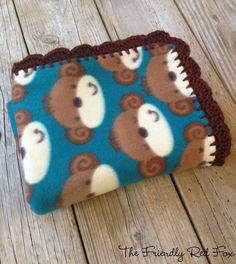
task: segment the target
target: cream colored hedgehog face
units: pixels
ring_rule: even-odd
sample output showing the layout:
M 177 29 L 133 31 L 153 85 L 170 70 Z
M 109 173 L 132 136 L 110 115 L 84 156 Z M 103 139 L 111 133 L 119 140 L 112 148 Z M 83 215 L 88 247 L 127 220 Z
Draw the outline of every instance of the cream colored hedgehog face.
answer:
M 150 148 L 157 156 L 162 157 L 169 155 L 173 148 L 174 142 L 173 136 L 169 125 L 166 119 L 158 108 L 151 104 L 146 103 L 141 106 L 138 111 L 138 123 L 141 130 L 145 131 L 145 135 L 144 139 Z
M 28 85 L 34 78 L 36 74 L 36 71 L 32 69 L 34 68 L 29 68 L 27 72 L 23 71 L 25 70 L 20 70 L 16 76 L 16 73 L 13 77 L 14 80 L 16 84 L 22 85 L 25 86 L 23 85 Z
M 50 160 L 50 141 L 48 133 L 46 127 L 40 122 L 35 121 L 30 123 L 25 127 L 21 140 L 21 155 L 23 160 L 23 164 L 25 179 L 28 184 L 33 184 L 37 183 L 42 180 L 45 176 L 47 172 L 49 166 Z
M 80 107 L 78 108 L 79 114 L 80 117 L 84 125 L 89 128 L 94 128 L 98 126 L 102 123 L 104 117 L 105 111 L 105 103 L 104 98 L 101 87 L 97 81 L 93 76 L 89 75 L 84 75 L 86 76 L 81 77 L 77 85 L 76 92 L 76 97 L 79 98 L 80 102 Z
M 128 69 L 133 70 L 137 69 L 140 65 L 141 65 L 143 56 L 142 47 L 139 47 L 137 48 L 138 52 L 137 52 L 132 49 L 129 50 L 130 53 L 129 54 L 124 51 L 123 52 L 121 57 L 120 55 L 120 58 L 122 62 Z
M 99 166 L 98 166 L 94 172 L 92 177 L 91 188 L 91 193 L 96 193 L 94 194 L 98 195 L 117 189 L 119 186 L 119 182 L 118 177 L 116 173 L 112 167 L 108 165 L 104 164 Z
M 176 77 L 175 84 L 179 91 L 184 95 L 188 97 L 190 97 L 194 96 L 193 91 L 194 90 L 190 87 L 188 87 L 189 83 L 189 81 L 188 80 L 184 80 L 187 76 L 186 72 L 181 72 L 184 70 L 183 66 L 178 66 L 180 65 L 180 61 L 178 58 L 177 60 L 178 54 L 176 51 L 170 50 L 167 55 L 167 59 L 169 72 L 171 72 L 175 73 Z

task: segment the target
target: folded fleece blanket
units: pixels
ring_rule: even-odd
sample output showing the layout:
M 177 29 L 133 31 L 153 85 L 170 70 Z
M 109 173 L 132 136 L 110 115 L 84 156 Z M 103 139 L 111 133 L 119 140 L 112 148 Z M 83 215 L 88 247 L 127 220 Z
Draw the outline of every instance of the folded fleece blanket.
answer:
M 59 47 L 45 55 L 30 55 L 21 61 L 14 64 L 13 69 L 12 99 L 8 104 L 12 127 L 21 155 L 24 174 L 26 197 L 34 212 L 43 214 L 74 203 L 150 177 L 181 171 L 198 166 L 222 165 L 230 150 L 230 136 L 221 111 L 213 99 L 210 88 L 200 77 L 200 68 L 189 55 L 189 47 L 181 39 L 170 37 L 168 33 L 161 31 L 156 31 L 147 35 L 132 36 L 124 40 L 103 43 L 97 46 L 81 45 L 71 50 Z

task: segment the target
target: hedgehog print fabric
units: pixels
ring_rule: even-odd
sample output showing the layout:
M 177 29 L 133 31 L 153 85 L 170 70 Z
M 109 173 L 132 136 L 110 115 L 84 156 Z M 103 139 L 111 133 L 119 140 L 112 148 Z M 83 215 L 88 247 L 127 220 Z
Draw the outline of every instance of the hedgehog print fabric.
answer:
M 106 42 L 98 46 L 81 45 L 70 51 L 60 47 L 45 55 L 31 55 L 13 65 L 12 100 L 7 104 L 13 131 L 21 157 L 24 176 L 26 198 L 33 211 L 39 214 L 45 214 L 58 208 L 63 207 L 109 192 L 118 188 L 147 178 L 170 173 L 176 173 L 199 166 L 222 165 L 230 150 L 230 136 L 221 111 L 212 97 L 210 88 L 200 77 L 200 69 L 193 59 L 189 57 L 189 47 L 182 40 L 171 37 L 163 31 L 156 31 L 144 36 L 135 36 L 114 42 Z

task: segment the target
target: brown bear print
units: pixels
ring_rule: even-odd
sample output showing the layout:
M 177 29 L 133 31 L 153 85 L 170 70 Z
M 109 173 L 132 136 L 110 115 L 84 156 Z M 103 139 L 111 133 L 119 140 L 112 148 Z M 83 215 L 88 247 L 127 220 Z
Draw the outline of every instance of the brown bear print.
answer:
M 85 74 L 83 67 L 80 63 L 72 62 L 71 63 L 67 63 L 61 66 L 59 72 L 59 78 L 45 98 L 44 104 L 47 111 L 62 125 L 66 128 L 68 140 L 76 144 L 84 144 L 92 137 L 92 129 L 97 127 L 102 123 L 105 113 L 105 104 L 102 90 L 98 82 L 93 76 Z
M 117 52 L 112 54 L 108 54 L 104 56 L 99 56 L 98 59 L 99 64 L 105 69 L 109 71 L 113 72 L 114 78 L 117 83 L 124 85 L 129 85 L 135 82 L 137 76 L 136 69 L 141 65 L 142 61 L 142 47 L 138 47 L 136 51 L 133 49 L 129 49 L 129 52 L 123 51 L 122 54 L 117 53 Z
M 27 71 L 21 70 L 16 74 L 13 75 L 12 94 L 12 99 L 13 103 L 16 103 L 24 99 L 27 93 L 26 86 L 27 85 L 33 80 L 36 74 L 36 71 L 31 68 L 30 67 Z
M 210 166 L 211 164 L 214 160 L 214 155 L 216 148 L 213 144 L 215 140 L 214 136 L 212 136 L 208 135 L 208 128 L 199 122 L 195 122 L 190 124 L 186 127 L 184 131 L 184 135 L 188 143 L 182 155 L 182 157 L 180 163 L 176 169 L 174 170 L 177 171 L 177 172 L 196 167 L 200 165 L 201 166 Z
M 143 85 L 146 91 L 150 94 L 154 96 L 158 99 L 165 102 L 169 104 L 169 109 L 174 113 L 182 116 L 190 114 L 194 110 L 194 105 L 192 97 L 193 95 L 193 89 L 189 85 L 189 81 L 186 79 L 188 75 L 184 72 L 184 68 L 180 66 L 180 62 L 177 52 L 173 50 L 172 45 L 169 44 L 161 46 L 154 43 L 150 51 L 152 57 L 147 67 L 145 76 L 143 78 Z
M 49 166 L 50 160 L 50 141 L 48 133 L 46 127 L 40 122 L 36 121 L 32 121 L 30 112 L 24 109 L 15 111 L 15 116 L 16 124 L 18 131 L 18 136 L 17 140 L 20 153 L 22 158 L 22 162 L 24 174 L 25 185 L 26 197 L 28 201 L 31 196 L 32 184 L 35 184 L 41 181 L 45 176 L 47 172 Z
M 74 157 L 70 164 L 70 176 L 67 180 L 63 187 L 63 189 L 57 201 L 57 207 L 65 207 L 69 205 L 95 196 L 101 194 L 111 191 L 119 187 L 119 182 L 118 177 L 116 173 L 113 168 L 106 164 L 99 165 L 99 163 L 95 155 L 90 153 L 81 153 Z
M 172 132 L 166 119 L 159 109 L 154 105 L 148 103 L 144 103 L 142 96 L 137 93 L 131 93 L 126 94 L 121 98 L 120 105 L 123 111 L 118 116 L 115 120 L 112 129 L 110 137 L 111 143 L 115 150 L 122 150 L 130 157 L 138 162 L 140 174 L 144 176 L 154 176 L 163 171 L 166 166 L 166 158 L 172 151 L 174 143 Z

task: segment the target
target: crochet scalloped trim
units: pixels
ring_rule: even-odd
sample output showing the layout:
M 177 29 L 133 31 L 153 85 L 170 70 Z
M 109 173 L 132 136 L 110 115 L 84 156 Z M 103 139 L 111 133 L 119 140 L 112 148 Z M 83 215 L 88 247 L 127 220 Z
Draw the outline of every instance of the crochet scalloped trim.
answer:
M 129 54 L 129 49 L 134 49 L 136 52 L 138 46 L 142 46 L 145 48 L 151 48 L 153 43 L 167 44 L 169 43 L 177 45 L 175 49 L 181 62 L 179 66 L 183 66 L 188 76 L 186 79 L 189 81 L 189 85 L 194 91 L 200 104 L 200 110 L 204 111 L 206 117 L 209 121 L 209 125 L 212 129 L 212 134 L 215 138 L 215 142 L 213 143 L 216 147 L 215 158 L 211 165 L 223 165 L 225 158 L 230 154 L 231 138 L 229 129 L 224 122 L 224 116 L 216 101 L 212 98 L 212 91 L 206 82 L 200 78 L 201 74 L 200 66 L 190 57 L 190 48 L 184 41 L 178 38 L 170 37 L 169 34 L 163 31 L 155 31 L 146 35 L 140 35 L 134 36 L 121 40 L 104 42 L 104 44 L 92 46 L 85 44 L 77 46 L 71 50 L 64 48 L 57 48 L 44 55 L 39 54 L 29 55 L 21 61 L 13 64 L 12 73 L 17 75 L 19 70 L 23 70 L 27 72 L 29 68 L 36 69 L 37 65 L 43 67 L 47 64 L 53 66 L 54 62 L 71 61 L 73 58 L 78 60 L 82 57 L 87 59 L 92 55 L 96 60 L 98 56 L 114 55 L 113 53 L 118 52 L 122 55 L 121 51 L 125 51 Z

